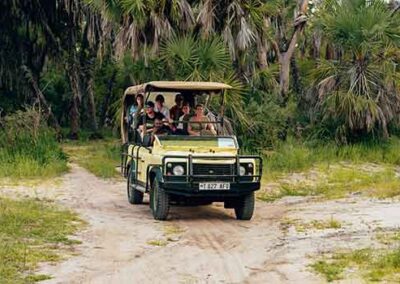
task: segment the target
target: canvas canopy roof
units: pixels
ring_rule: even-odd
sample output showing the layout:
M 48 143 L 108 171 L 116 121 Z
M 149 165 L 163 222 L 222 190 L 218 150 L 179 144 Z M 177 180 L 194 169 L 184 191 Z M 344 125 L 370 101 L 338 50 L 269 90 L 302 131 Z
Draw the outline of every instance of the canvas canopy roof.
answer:
M 190 90 L 197 91 L 195 90 L 202 91 L 217 91 L 227 89 L 232 89 L 231 86 L 223 83 L 213 82 L 204 82 L 182 81 L 153 81 L 144 84 L 128 87 L 125 92 L 125 96 L 128 95 L 135 95 L 139 93 L 143 93 L 149 90 L 161 91 L 162 90 L 171 91 Z

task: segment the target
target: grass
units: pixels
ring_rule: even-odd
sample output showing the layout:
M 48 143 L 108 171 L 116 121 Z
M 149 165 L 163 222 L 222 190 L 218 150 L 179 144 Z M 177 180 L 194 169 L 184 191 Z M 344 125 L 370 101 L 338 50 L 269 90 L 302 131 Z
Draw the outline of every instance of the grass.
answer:
M 279 145 L 275 151 L 264 151 L 264 163 L 265 177 L 268 179 L 273 178 L 277 175 L 284 173 L 289 173 L 308 170 L 320 164 L 324 165 L 328 165 L 344 161 L 346 161 L 358 164 L 363 163 L 374 163 L 383 164 L 400 165 L 400 138 L 392 138 L 385 142 L 372 142 L 338 146 L 332 143 L 327 143 L 323 145 L 310 145 L 292 140 L 289 140 Z
M 316 272 L 324 276 L 328 282 L 345 278 L 344 272 L 356 269 L 357 273 L 367 281 L 375 281 L 400 282 L 400 248 L 392 249 L 375 249 L 367 248 L 365 249 L 360 249 L 348 252 L 343 252 L 335 253 L 331 256 L 315 262 L 311 266 Z
M 397 241 L 400 241 L 400 232 L 398 231 L 392 232 L 394 231 L 389 231 L 391 232 L 381 232 L 377 233 L 376 238 L 379 242 L 385 245 L 392 245 L 399 242 Z
M 166 236 L 173 235 L 177 235 L 185 232 L 185 230 L 176 225 L 167 225 L 163 227 L 165 237 Z
M 160 240 L 156 239 L 158 240 L 151 240 L 147 242 L 148 245 L 157 246 L 165 246 L 169 243 L 168 242 L 164 240 Z
M 70 161 L 78 164 L 97 176 L 103 178 L 111 178 L 116 177 L 120 174 L 116 171 L 116 167 L 120 162 L 120 144 L 115 140 L 100 140 L 102 141 L 80 142 L 68 142 L 63 144 L 63 149 L 68 156 Z
M 79 242 L 68 237 L 74 233 L 84 224 L 75 213 L 57 208 L 53 205 L 32 199 L 14 200 L 4 198 L 0 198 L 0 279 L 6 283 L 30 283 L 46 279 L 50 279 L 48 275 L 35 274 L 35 270 L 40 262 L 53 262 L 59 260 L 62 256 L 57 252 Z
M 313 220 L 309 222 L 303 222 L 302 220 L 298 219 L 284 219 L 281 223 L 280 225 L 282 230 L 286 231 L 289 227 L 294 226 L 297 232 L 305 232 L 309 230 L 316 230 L 335 229 L 339 229 L 342 227 L 342 223 L 332 217 L 328 220 Z
M 50 178 L 58 176 L 68 170 L 66 157 L 51 132 L 47 132 L 47 130 L 43 130 L 35 140 L 29 135 L 21 133 L 18 138 L 8 142 L 8 145 L 0 145 L 0 179 L 19 179 Z M 1 142 L 6 143 L 6 138 L 2 137 L 0 132 L 0 138 L 5 139 Z
M 7 179 L 16 180 L 38 178 L 42 179 L 55 177 L 68 170 L 66 157 L 56 139 L 56 133 L 46 125 L 40 113 L 33 109 L 27 109 L 24 111 L 18 111 L 0 119 L 0 179 Z
M 290 175 L 280 177 L 275 180 L 277 184 L 277 189 L 273 191 L 263 191 L 258 194 L 258 199 L 266 201 L 272 201 L 287 196 L 318 196 L 329 199 L 346 197 L 349 194 L 362 194 L 366 196 L 381 198 L 388 198 L 400 195 L 400 178 L 397 176 L 395 167 L 391 165 L 357 164 L 340 163 L 334 165 L 324 166 L 320 166 L 313 171 L 314 177 L 310 179 L 310 175 L 306 173 L 302 175 L 300 180 L 296 179 L 292 180 Z

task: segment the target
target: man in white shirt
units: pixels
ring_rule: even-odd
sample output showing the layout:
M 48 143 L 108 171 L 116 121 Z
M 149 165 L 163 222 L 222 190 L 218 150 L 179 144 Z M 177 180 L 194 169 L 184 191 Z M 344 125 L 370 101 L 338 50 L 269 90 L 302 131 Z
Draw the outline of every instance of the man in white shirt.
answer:
M 170 117 L 170 112 L 168 108 L 165 106 L 164 105 L 165 100 L 162 94 L 158 94 L 155 99 L 156 104 L 155 105 L 155 112 L 157 112 L 162 113 L 167 120 L 168 122 Z

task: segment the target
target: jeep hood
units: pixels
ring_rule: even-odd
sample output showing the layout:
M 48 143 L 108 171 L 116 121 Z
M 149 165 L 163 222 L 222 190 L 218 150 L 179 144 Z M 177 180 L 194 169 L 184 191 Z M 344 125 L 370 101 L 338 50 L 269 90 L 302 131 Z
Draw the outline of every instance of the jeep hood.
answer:
M 189 154 L 202 153 L 223 153 L 236 154 L 238 150 L 237 142 L 235 137 L 218 137 L 214 136 L 208 137 L 197 137 L 185 136 L 181 137 L 173 136 L 168 136 L 164 137 L 158 137 L 157 142 L 154 146 L 154 150 L 158 150 L 162 152 L 166 152 L 175 154 L 179 153 L 181 154 L 185 153 Z

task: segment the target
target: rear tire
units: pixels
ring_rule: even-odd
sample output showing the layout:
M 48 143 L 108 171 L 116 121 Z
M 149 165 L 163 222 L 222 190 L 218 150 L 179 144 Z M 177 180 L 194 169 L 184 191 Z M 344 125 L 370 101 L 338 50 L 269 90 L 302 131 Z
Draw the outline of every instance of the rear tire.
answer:
M 255 196 L 254 192 L 251 192 L 251 193 L 242 197 L 238 202 L 234 209 L 235 211 L 236 218 L 239 220 L 249 220 L 252 218 L 254 210 L 255 204 Z
M 134 180 L 134 175 L 132 171 L 130 169 L 132 168 L 129 168 L 129 170 L 127 180 L 127 192 L 128 200 L 130 204 L 142 204 L 144 195 L 143 193 L 137 190 L 132 187 L 132 184 Z
M 153 182 L 151 191 L 150 192 L 150 205 L 154 219 L 159 220 L 166 220 L 169 212 L 169 208 L 170 204 L 169 205 L 170 198 L 169 194 L 165 192 L 165 191 L 159 184 L 158 180 L 156 178 Z

